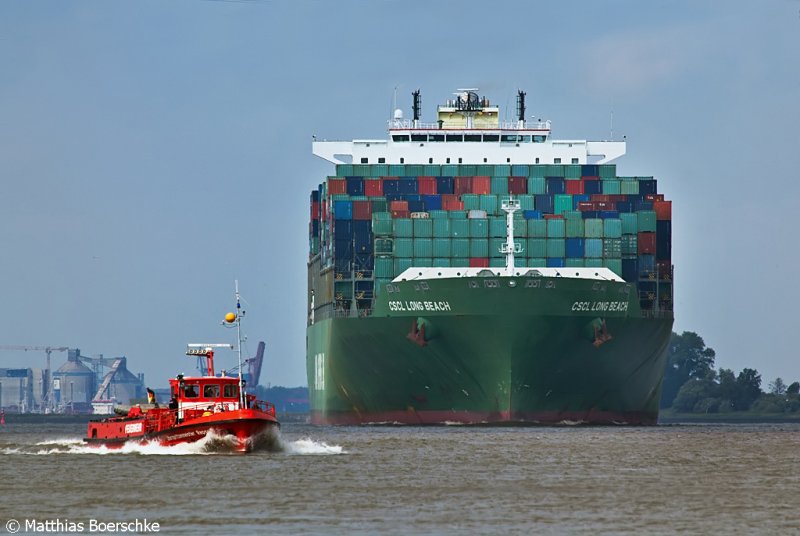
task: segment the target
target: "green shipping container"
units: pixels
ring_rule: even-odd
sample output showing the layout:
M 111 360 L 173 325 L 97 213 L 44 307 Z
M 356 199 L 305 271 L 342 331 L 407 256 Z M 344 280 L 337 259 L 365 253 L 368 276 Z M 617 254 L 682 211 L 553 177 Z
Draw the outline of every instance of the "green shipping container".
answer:
M 562 214 L 568 211 L 573 211 L 573 202 L 571 194 L 555 194 L 554 197 L 554 214 Z
M 415 238 L 413 247 L 414 257 L 433 257 L 433 239 L 429 238 Z
M 393 220 L 394 232 L 394 237 L 405 238 L 409 238 L 413 237 L 413 233 L 414 229 L 413 221 L 409 218 L 398 218 Z
M 547 238 L 546 242 L 547 256 L 549 258 L 565 258 L 565 240 L 562 238 Z
M 585 232 L 585 237 L 590 238 L 603 238 L 603 233 L 604 227 L 603 220 L 598 218 L 591 218 L 584 220 Z
M 603 267 L 603 259 L 601 258 L 588 258 L 584 259 L 584 260 L 586 268 L 590 267 L 594 267 L 596 268 Z
M 531 165 L 529 168 L 529 177 L 543 178 L 546 177 L 545 170 L 546 172 L 546 165 Z M 529 189 L 529 193 L 534 193 Z
M 527 238 L 527 249 L 525 253 L 525 257 L 534 258 L 539 257 L 543 258 L 547 256 L 546 238 Z
M 410 238 L 396 238 L 394 241 L 394 256 L 399 257 L 414 257 L 414 240 Z
M 582 220 L 583 218 L 582 211 L 572 210 L 570 211 L 564 212 L 563 216 L 567 220 Z
M 621 258 L 622 254 L 621 239 L 619 238 L 604 238 L 603 241 L 603 258 Z
M 529 257 L 527 261 L 527 267 L 546 267 L 546 258 L 543 257 L 539 258 Z
M 429 217 L 434 220 L 439 219 L 447 219 L 451 216 L 449 216 L 449 211 L 443 210 L 431 210 L 427 213 L 429 213 Z
M 547 222 L 547 238 L 564 238 L 565 236 L 566 221 L 563 219 L 550 219 L 548 220 L 543 220 Z M 558 256 L 562 257 L 565 255 L 557 255 Z
M 604 225 L 603 233 L 605 238 L 620 238 L 622 235 L 622 223 L 620 219 L 612 218 L 603 219 Z
M 571 238 L 580 238 L 584 237 L 584 219 L 566 219 L 566 237 Z
M 527 177 L 529 174 L 529 166 L 522 164 L 516 164 L 511 166 L 511 176 L 520 177 Z
M 584 248 L 585 254 L 583 255 L 587 258 L 602 258 L 603 254 L 603 240 L 600 238 L 586 238 L 584 242 Z
M 444 258 L 434 257 L 433 260 L 433 267 L 450 267 L 451 265 L 450 258 Z
M 429 164 L 424 166 L 424 176 L 441 176 L 441 166 L 439 165 Z
M 450 219 L 465 219 L 469 216 L 468 215 L 467 211 L 449 211 L 448 210 Z
M 488 238 L 489 234 L 489 219 L 479 218 L 469 219 L 470 231 L 470 238 Z M 479 254 L 474 256 L 480 256 Z
M 353 176 L 367 177 L 371 176 L 370 170 L 370 166 L 366 164 L 353 164 Z
M 394 259 L 391 257 L 383 257 L 379 256 L 375 258 L 375 278 L 393 278 L 394 263 Z
M 496 195 L 486 194 L 481 194 L 479 204 L 479 209 L 486 211 L 490 215 L 498 213 L 498 198 Z
M 468 258 L 470 255 L 470 239 L 466 238 L 453 238 L 451 241 L 451 253 L 452 257 L 461 257 Z
M 546 182 L 543 174 L 542 176 L 533 176 L 528 178 L 528 195 L 542 194 L 546 194 Z M 540 166 L 533 166 L 538 168 Z M 527 209 L 530 210 L 536 210 L 534 209 Z
M 493 176 L 491 179 L 491 194 L 500 195 L 508 195 L 508 177 L 500 176 Z
M 414 267 L 433 267 L 433 259 L 428 257 L 416 257 L 413 259 Z
M 572 179 L 581 179 L 581 165 L 566 165 L 564 170 L 565 174 L 565 178 Z
M 620 194 L 621 189 L 620 185 L 620 181 L 616 180 L 604 180 L 601 182 L 602 186 L 602 193 L 605 195 L 616 195 Z
M 454 257 L 450 259 L 450 263 L 451 267 L 469 267 L 469 258 L 465 257 Z
M 505 267 L 506 262 L 505 258 L 498 258 L 494 257 L 489 259 L 489 267 L 494 268 L 500 268 Z
M 566 258 L 566 267 L 583 267 L 585 266 L 585 262 L 583 258 Z
M 621 238 L 621 251 L 623 256 L 633 256 L 638 255 L 638 236 L 635 234 L 624 234 Z
M 541 219 L 539 220 L 532 219 L 527 221 L 528 233 L 528 237 L 543 238 L 547 236 L 547 224 L 548 220 Z
M 458 165 L 449 164 L 447 165 L 441 165 L 441 176 L 459 176 Z
M 621 181 L 620 182 L 620 193 L 626 195 L 639 195 L 639 184 L 637 180 L 626 179 Z
M 493 173 L 490 175 L 505 176 L 511 176 L 511 166 L 507 164 L 498 164 L 493 166 Z
M 599 173 L 601 178 L 612 178 L 616 177 L 616 164 L 603 164 L 599 166 Z
M 459 164 L 458 167 L 458 173 L 455 175 L 462 176 L 473 176 L 478 175 L 477 170 L 477 166 L 472 164 Z
M 506 218 L 504 217 L 495 216 L 489 218 L 489 237 L 506 237 Z
M 394 242 L 392 239 L 386 238 L 376 238 L 374 241 L 374 251 L 376 255 L 385 254 L 393 254 Z
M 546 164 L 545 167 L 545 172 L 544 177 L 564 177 L 564 165 L 558 164 Z
M 637 211 L 638 221 L 638 232 L 656 232 L 656 215 L 655 211 Z
M 447 219 L 433 219 L 433 238 L 449 238 L 451 235 L 451 220 Z
M 413 230 L 415 238 L 433 238 L 433 220 L 426 218 L 416 218 L 412 219 L 413 223 Z M 433 255 L 416 255 L 414 256 L 426 257 Z
M 489 256 L 489 243 L 488 238 L 470 238 L 470 257 L 481 257 L 485 258 Z
M 476 210 L 480 209 L 480 197 L 476 194 L 464 194 L 460 197 L 464 205 L 464 209 L 467 211 L 472 210 Z
M 451 238 L 433 238 L 433 257 L 451 257 Z
M 622 228 L 622 233 L 625 234 L 636 235 L 638 232 L 638 217 L 636 213 L 620 213 L 620 217 Z
M 515 214 L 513 221 L 513 232 L 515 237 L 520 237 L 522 238 L 527 237 L 527 221 L 519 214 Z
M 535 205 L 534 201 L 535 199 L 533 195 L 524 194 L 525 195 L 516 196 L 520 203 L 520 210 L 524 211 L 525 210 L 535 210 Z
M 470 220 L 465 218 L 463 219 L 450 219 L 450 236 L 454 238 L 468 238 L 470 235 Z

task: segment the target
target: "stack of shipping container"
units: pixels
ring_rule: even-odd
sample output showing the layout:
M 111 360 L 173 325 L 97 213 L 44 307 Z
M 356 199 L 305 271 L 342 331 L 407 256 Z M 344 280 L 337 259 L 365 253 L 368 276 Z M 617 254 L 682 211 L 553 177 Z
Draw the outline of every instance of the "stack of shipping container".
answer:
M 330 288 L 321 301 L 332 301 L 338 310 L 367 311 L 375 292 L 409 267 L 504 267 L 506 258 L 499 250 L 505 239 L 505 213 L 500 209 L 502 201 L 512 195 L 520 201 L 521 209 L 514 217 L 514 236 L 523 251 L 515 256 L 518 267 L 607 267 L 627 281 L 637 282 L 642 309 L 672 309 L 671 202 L 658 193 L 654 177 L 618 177 L 613 165 L 357 165 L 337 165 L 337 176 L 331 176 L 311 194 L 310 253 L 312 277 L 321 277 Z

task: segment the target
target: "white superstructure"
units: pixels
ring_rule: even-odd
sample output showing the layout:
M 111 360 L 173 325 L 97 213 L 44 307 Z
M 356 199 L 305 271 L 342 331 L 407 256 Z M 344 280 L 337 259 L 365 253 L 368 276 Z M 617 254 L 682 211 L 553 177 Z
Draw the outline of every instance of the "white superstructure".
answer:
M 456 98 L 437 108 L 438 120 L 434 123 L 422 123 L 419 119 L 419 92 L 415 92 L 413 120 L 402 119 L 402 111 L 396 110 L 389 124 L 389 140 L 314 141 L 312 145 L 314 154 L 335 164 L 492 164 L 604 164 L 626 154 L 626 143 L 617 141 L 551 140 L 551 121 L 526 121 L 525 116 L 524 92 L 519 92 L 517 103 L 517 121 L 503 123 L 499 118 L 499 108 L 470 90 L 459 90 Z

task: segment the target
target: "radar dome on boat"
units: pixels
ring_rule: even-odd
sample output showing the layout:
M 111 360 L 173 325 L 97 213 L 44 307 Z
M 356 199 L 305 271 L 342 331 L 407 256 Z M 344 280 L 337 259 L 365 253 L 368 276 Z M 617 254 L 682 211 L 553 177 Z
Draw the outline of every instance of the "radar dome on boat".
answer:
M 398 109 L 400 108 L 394 110 L 394 119 L 397 120 L 402 120 L 403 118 L 403 113 L 402 109 Z
M 225 322 L 229 323 L 233 323 L 236 319 L 236 314 L 232 312 L 230 312 L 225 315 Z

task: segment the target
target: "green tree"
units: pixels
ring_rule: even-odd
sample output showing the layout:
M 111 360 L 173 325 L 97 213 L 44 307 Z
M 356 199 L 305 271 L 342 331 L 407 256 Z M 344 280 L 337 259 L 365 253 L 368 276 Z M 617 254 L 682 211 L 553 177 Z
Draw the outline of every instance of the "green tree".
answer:
M 760 387 L 761 383 L 761 377 L 755 369 L 744 368 L 739 374 L 737 378 L 737 396 L 734 400 L 734 406 L 737 411 L 747 411 L 750 407 L 762 394 Z
M 788 387 L 786 391 L 787 395 L 796 395 L 800 394 L 800 382 L 795 381 L 791 384 Z
M 702 338 L 697 333 L 684 331 L 681 335 L 672 333 L 668 350 L 668 360 L 662 387 L 661 407 L 671 407 L 682 386 L 690 379 L 701 380 L 710 380 L 714 378 L 714 363 L 715 353 L 713 349 L 706 347 Z
M 683 412 L 700 412 L 704 413 L 717 411 L 718 403 L 714 400 L 717 393 L 717 386 L 711 379 L 691 379 L 682 385 L 671 407 L 676 411 Z
M 777 377 L 774 381 L 770 383 L 769 388 L 771 394 L 778 395 L 782 395 L 786 394 L 787 388 L 785 384 L 781 378 Z

